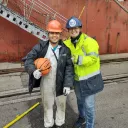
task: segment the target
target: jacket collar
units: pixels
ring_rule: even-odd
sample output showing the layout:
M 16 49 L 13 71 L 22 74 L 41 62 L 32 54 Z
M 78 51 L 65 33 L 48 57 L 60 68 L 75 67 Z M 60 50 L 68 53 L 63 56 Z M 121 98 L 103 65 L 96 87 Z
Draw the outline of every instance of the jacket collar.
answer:
M 50 40 L 47 41 L 39 40 L 39 42 L 43 48 L 47 43 L 48 45 L 49 41 Z

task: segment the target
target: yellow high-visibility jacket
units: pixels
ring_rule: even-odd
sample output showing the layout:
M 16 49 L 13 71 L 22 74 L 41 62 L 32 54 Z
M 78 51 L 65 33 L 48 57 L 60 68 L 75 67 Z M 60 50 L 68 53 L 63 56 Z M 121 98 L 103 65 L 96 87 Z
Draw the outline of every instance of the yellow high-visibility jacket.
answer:
M 74 63 L 75 76 L 75 80 L 79 81 L 81 80 L 85 80 L 89 78 L 98 74 L 100 74 L 100 65 L 99 50 L 99 46 L 97 42 L 97 41 L 92 38 L 87 36 L 86 34 L 82 33 L 77 43 L 76 42 L 76 46 L 75 48 L 73 43 L 72 43 L 70 38 L 64 41 L 65 45 L 71 50 L 72 57 L 77 56 L 79 56 L 79 63 L 75 64 Z

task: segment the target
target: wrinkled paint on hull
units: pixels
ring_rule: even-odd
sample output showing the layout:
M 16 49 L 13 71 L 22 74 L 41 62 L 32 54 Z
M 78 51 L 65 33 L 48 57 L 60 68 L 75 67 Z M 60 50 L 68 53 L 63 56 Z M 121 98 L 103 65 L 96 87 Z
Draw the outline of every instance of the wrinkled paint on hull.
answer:
M 128 14 L 123 10 L 115 3 L 113 1 L 109 2 L 108 1 L 108 0 L 74 0 L 73 2 L 70 0 L 56 1 L 58 0 L 42 0 L 43 2 L 61 14 L 65 17 L 68 18 L 74 15 L 75 16 L 79 17 L 79 16 L 84 5 L 86 6 L 85 9 L 82 14 L 81 18 L 80 18 L 83 24 L 83 31 L 92 37 L 96 37 L 97 42 L 98 41 L 100 48 L 100 54 L 122 53 L 127 52 L 128 52 L 128 45 L 127 41 L 128 31 Z M 0 18 L 0 62 L 11 61 L 15 62 L 16 61 L 21 61 L 21 58 L 25 56 L 30 50 L 38 41 L 38 39 L 30 34 L 21 29 L 15 25 L 7 21 L 1 17 Z M 37 14 L 33 10 L 32 14 L 33 14 L 30 18 L 31 21 L 35 23 L 39 26 L 44 28 L 45 30 L 45 26 L 41 24 L 43 23 L 37 21 L 43 21 L 44 22 L 47 20 Z M 23 14 L 23 9 L 19 7 L 18 8 L 18 9 L 13 7 L 11 2 L 7 5 L 14 10 L 17 9 L 16 11 L 17 11 L 21 14 Z M 120 3 L 128 9 L 128 1 L 124 1 Z M 63 23 L 63 27 L 65 26 L 65 22 L 64 22 L 59 19 L 58 20 Z M 34 20 L 33 16 L 35 16 L 38 20 Z M 16 2 L 18 1 L 13 0 Z
M 0 62 L 10 62 L 21 61 L 21 58 L 25 56 L 36 43 L 37 41 L 38 43 L 38 39 L 30 34 L 9 22 L 2 18 L 0 18 Z

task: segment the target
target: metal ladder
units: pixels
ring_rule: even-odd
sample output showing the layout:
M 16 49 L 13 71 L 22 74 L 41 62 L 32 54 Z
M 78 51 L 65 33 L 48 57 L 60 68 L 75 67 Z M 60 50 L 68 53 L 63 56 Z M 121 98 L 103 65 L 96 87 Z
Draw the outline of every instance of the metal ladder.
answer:
M 10 9 L 9 9 L 1 4 L 0 5 L 0 16 L 4 18 L 9 21 L 18 26 L 24 30 L 32 34 L 38 38 L 44 41 L 47 41 L 48 39 L 48 33 L 44 30 L 43 30 L 37 26 L 33 24 L 33 23 L 29 21 L 24 17 L 20 15 L 17 13 L 16 13 Z

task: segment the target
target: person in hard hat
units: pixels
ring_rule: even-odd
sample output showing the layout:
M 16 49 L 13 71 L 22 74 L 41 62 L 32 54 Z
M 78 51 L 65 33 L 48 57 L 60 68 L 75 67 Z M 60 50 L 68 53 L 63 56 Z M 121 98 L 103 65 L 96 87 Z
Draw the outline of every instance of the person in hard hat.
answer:
M 65 119 L 66 97 L 70 92 L 70 87 L 73 86 L 74 77 L 74 73 L 73 64 L 71 58 L 71 54 L 70 50 L 63 42 L 60 38 L 61 38 L 62 29 L 62 25 L 57 20 L 53 20 L 48 23 L 47 28 L 49 40 L 47 41 L 42 41 L 41 39 L 40 43 L 35 46 L 27 55 L 25 62 L 25 68 L 27 72 L 28 72 L 30 77 L 30 82 L 29 80 L 31 91 L 34 86 L 38 86 L 36 85 L 32 85 L 33 83 L 33 79 L 37 80 L 36 81 L 35 84 L 40 83 L 41 93 L 42 100 L 44 109 L 44 124 L 45 128 L 50 128 L 54 127 L 58 128 L 62 128 L 64 127 Z M 47 75 L 43 76 L 42 75 L 40 71 L 41 70 L 36 69 L 34 63 L 35 60 L 40 57 L 44 57 L 49 59 L 51 64 L 51 69 L 49 73 Z M 55 101 L 57 108 L 55 120 L 54 121 L 53 114 L 53 107 Z
M 79 116 L 78 119 L 74 125 L 74 128 L 81 128 L 84 124 L 86 128 L 94 128 L 95 114 L 95 94 L 103 90 L 103 86 L 104 87 L 102 78 L 100 70 L 100 64 L 99 51 L 99 47 L 97 41 L 87 35 L 83 33 L 82 32 L 82 25 L 81 21 L 77 18 L 76 17 L 72 17 L 67 21 L 66 26 L 66 27 L 70 36 L 70 38 L 64 41 L 65 45 L 71 50 L 72 60 L 74 64 L 75 79 L 74 86 L 75 92 L 77 99 L 77 103 L 79 112 Z

